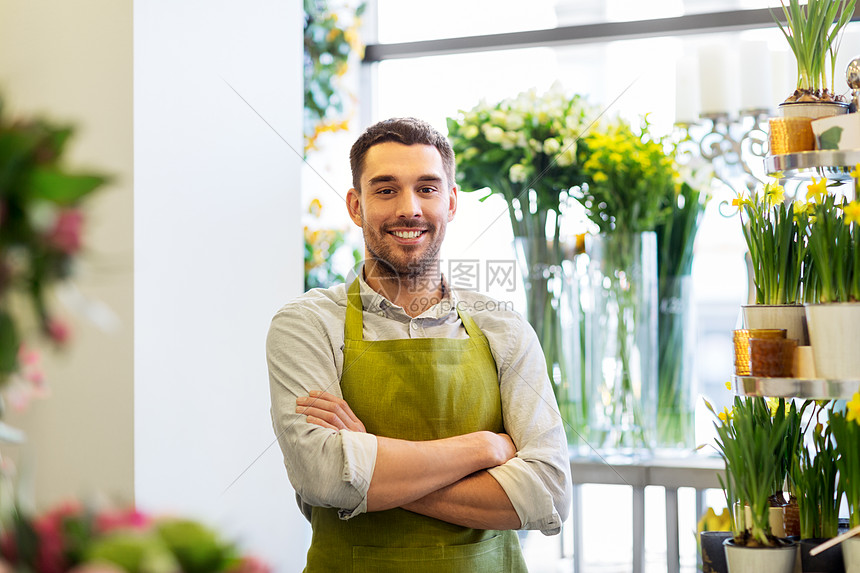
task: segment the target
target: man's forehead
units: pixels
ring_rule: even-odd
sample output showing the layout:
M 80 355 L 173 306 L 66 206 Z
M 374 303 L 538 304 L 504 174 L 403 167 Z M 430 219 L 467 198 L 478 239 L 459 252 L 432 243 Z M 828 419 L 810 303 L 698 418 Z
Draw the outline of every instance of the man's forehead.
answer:
M 441 154 L 437 148 L 431 145 L 420 144 L 406 145 L 395 142 L 385 142 L 374 146 L 369 149 L 365 159 L 364 171 L 362 177 L 365 181 L 383 176 L 391 176 L 396 177 L 400 174 L 412 176 L 427 176 L 436 175 L 440 177 L 444 176 L 444 167 Z

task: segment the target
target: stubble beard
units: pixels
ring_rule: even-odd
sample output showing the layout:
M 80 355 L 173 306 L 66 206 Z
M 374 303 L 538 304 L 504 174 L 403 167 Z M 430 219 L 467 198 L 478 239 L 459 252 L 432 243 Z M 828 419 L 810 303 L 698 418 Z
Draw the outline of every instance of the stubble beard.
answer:
M 370 258 L 367 262 L 374 264 L 374 272 L 380 279 L 416 281 L 423 278 L 439 278 L 439 255 L 444 234 L 444 228 L 439 232 L 435 229 L 417 225 L 405 225 L 413 228 L 425 230 L 428 234 L 432 234 L 429 243 L 423 253 L 416 258 L 410 256 L 410 252 L 418 250 L 422 246 L 389 246 L 385 244 L 387 232 L 383 227 L 382 231 L 364 229 L 363 235 L 367 252 Z M 400 249 L 402 253 L 396 253 L 394 249 Z M 399 229 L 404 227 L 403 223 L 398 225 Z

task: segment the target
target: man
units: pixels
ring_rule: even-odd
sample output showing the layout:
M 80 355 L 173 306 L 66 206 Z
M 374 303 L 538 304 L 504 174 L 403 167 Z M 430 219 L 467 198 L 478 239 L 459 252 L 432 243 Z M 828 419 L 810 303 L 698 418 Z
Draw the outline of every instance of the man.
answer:
M 274 426 L 298 500 L 314 531 L 305 571 L 512 572 L 526 571 L 514 529 L 539 529 L 548 534 L 557 534 L 570 505 L 569 461 L 563 427 L 537 338 L 523 318 L 479 293 L 452 291 L 440 271 L 440 247 L 457 207 L 453 152 L 446 138 L 424 122 L 410 118 L 387 120 L 370 127 L 354 144 L 350 156 L 354 184 L 346 199 L 350 217 L 363 230 L 366 262 L 354 281 L 328 289 L 314 289 L 283 307 L 273 319 L 267 342 Z

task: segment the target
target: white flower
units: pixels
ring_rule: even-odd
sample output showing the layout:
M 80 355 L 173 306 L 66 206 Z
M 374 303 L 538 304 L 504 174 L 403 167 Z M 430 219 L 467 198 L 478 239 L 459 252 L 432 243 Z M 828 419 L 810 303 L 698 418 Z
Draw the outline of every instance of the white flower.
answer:
M 522 115 L 516 112 L 508 113 L 505 123 L 505 127 L 510 131 L 517 131 L 523 128 L 525 122 Z
M 490 117 L 491 121 L 500 126 L 505 124 L 507 117 L 504 111 L 498 110 L 492 110 L 490 113 Z
M 518 164 L 514 164 L 509 171 L 509 178 L 512 182 L 517 183 L 521 183 L 526 181 L 527 176 L 527 172 L 525 166 Z
M 529 139 L 527 143 L 528 143 L 528 147 L 534 151 L 535 153 L 539 153 L 542 152 L 543 148 L 541 142 L 540 142 L 535 139 Z
M 482 129 L 487 140 L 492 143 L 499 143 L 503 140 L 505 133 L 500 127 L 494 126 L 487 124 L 482 125 Z
M 545 140 L 543 144 L 543 148 L 544 152 L 548 155 L 555 155 L 560 149 L 560 144 L 558 140 L 554 138 L 550 138 Z
M 462 134 L 464 138 L 469 139 L 473 139 L 479 135 L 479 129 L 476 125 L 472 124 L 467 124 L 463 130 Z

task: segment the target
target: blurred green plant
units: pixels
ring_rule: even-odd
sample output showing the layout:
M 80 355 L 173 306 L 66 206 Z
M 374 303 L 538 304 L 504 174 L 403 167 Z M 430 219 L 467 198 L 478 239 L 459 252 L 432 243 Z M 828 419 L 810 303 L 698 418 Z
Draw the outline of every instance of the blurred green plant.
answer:
M 351 57 L 363 57 L 363 47 L 358 32 L 365 6 L 363 1 L 354 9 L 347 3 L 339 4 L 325 0 L 304 0 L 304 155 L 316 148 L 317 139 L 323 133 L 348 129 L 349 118 L 344 116 L 347 101 L 352 96 L 341 80 L 348 70 Z
M 6 386 L 14 377 L 23 378 L 36 385 L 40 378 L 35 353 L 28 341 L 42 337 L 61 345 L 69 339 L 69 330 L 49 304 L 50 288 L 72 277 L 75 262 L 83 246 L 84 206 L 94 192 L 108 181 L 102 174 L 69 172 L 63 164 L 62 157 L 73 134 L 73 128 L 54 124 L 39 118 L 10 118 L 0 97 L 0 388 Z
M 11 523 L 6 523 L 0 541 L 0 555 L 15 571 L 46 573 L 72 573 L 90 566 L 98 566 L 105 572 L 151 573 L 269 573 L 269 567 L 252 556 L 243 556 L 236 544 L 224 540 L 218 533 L 203 523 L 185 518 L 169 517 L 153 517 L 131 508 L 97 510 L 75 502 L 66 502 L 38 515 L 31 515 L 16 508 L 12 515 Z
M 346 275 L 338 269 L 337 254 L 344 249 L 350 248 L 346 242 L 346 232 L 341 229 L 325 229 L 315 228 L 322 212 L 322 203 L 317 199 L 313 199 L 306 213 L 313 219 L 314 226 L 304 225 L 304 285 L 305 291 L 315 288 L 326 288 L 346 281 Z M 362 260 L 362 251 L 354 247 L 350 249 L 351 263 L 351 269 Z

